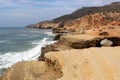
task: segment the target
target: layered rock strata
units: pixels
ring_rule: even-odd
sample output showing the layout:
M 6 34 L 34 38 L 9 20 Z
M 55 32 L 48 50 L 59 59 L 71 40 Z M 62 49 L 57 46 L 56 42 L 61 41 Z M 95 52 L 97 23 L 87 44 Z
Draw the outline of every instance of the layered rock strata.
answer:
M 120 26 L 120 13 L 118 12 L 101 12 L 103 13 L 98 13 L 87 15 L 81 18 L 79 18 L 70 22 L 66 23 L 64 26 L 64 28 L 57 28 L 53 29 L 54 34 L 55 33 L 70 32 L 75 32 L 73 33 L 78 32 L 80 32 L 78 33 L 82 32 L 83 29 L 87 30 L 90 29 L 94 29 L 92 28 L 102 30 L 104 28 L 108 28 L 108 27 L 112 29 L 113 28 L 114 30 L 114 26 Z
M 26 27 L 31 28 L 46 29 L 48 29 L 57 28 L 60 24 L 61 23 L 57 23 L 52 21 L 44 21 L 39 23 L 26 26 Z
M 40 60 L 40 61 L 45 59 L 44 56 L 46 53 L 51 52 L 61 51 L 73 49 L 81 49 L 93 47 L 101 47 L 107 45 L 108 45 L 109 41 L 111 43 L 113 43 L 107 47 L 111 46 L 115 47 L 113 46 L 120 46 L 120 36 L 119 36 L 120 33 L 119 33 L 114 34 L 116 35 L 112 35 L 108 32 L 109 35 L 99 35 L 99 32 L 95 32 L 93 31 L 89 32 L 89 31 L 87 32 L 86 30 L 86 34 L 72 35 L 73 34 L 65 35 L 60 37 L 59 41 L 56 42 L 56 43 L 48 45 L 44 47 L 42 47 L 41 54 L 39 58 L 37 59 Z M 107 39 L 106 43 L 104 40 L 106 40 Z M 116 34 L 117 34 L 118 34 L 117 36 Z

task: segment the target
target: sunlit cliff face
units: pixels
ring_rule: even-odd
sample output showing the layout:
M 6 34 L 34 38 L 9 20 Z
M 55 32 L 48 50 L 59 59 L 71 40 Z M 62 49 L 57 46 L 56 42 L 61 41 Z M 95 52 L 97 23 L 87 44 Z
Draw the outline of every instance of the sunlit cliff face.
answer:
M 106 12 L 101 12 L 103 13 L 99 13 L 87 15 L 81 18 L 75 20 L 71 22 L 66 24 L 64 27 L 67 28 L 77 28 L 75 29 L 79 28 L 83 28 L 84 27 L 86 29 L 94 28 L 98 28 L 98 29 L 103 27 L 101 26 L 110 26 L 108 27 L 116 26 L 120 26 L 120 13 L 118 12 L 108 12 L 110 13 Z

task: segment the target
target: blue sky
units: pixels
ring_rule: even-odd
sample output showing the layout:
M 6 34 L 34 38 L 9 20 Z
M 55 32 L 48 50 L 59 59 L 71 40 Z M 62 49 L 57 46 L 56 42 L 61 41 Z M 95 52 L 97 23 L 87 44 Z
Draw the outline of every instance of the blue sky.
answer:
M 23 27 L 27 25 L 35 23 L 46 20 L 50 20 L 65 14 L 71 13 L 72 12 L 79 8 L 87 6 L 99 6 L 107 4 L 113 2 L 118 1 L 120 0 L 0 0 L 0 27 Z

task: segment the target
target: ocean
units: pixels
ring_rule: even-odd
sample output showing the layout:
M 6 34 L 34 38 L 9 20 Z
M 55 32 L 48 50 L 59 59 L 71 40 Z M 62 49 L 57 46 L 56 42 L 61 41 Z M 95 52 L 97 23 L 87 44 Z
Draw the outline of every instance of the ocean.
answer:
M 5 70 L 5 69 L 11 66 L 17 62 L 26 61 L 37 60 L 37 59 L 40 55 L 41 51 L 41 47 L 45 46 L 46 45 L 54 43 L 53 39 L 54 35 L 52 32 L 52 30 L 48 29 L 38 29 L 22 28 L 0 28 L 0 76 Z

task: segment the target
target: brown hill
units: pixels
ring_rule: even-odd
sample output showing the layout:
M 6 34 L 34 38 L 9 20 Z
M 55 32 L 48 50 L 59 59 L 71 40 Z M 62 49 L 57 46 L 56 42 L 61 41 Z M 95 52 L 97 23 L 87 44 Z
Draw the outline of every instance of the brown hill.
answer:
M 56 33 L 67 32 L 82 32 L 80 31 L 83 27 L 85 30 L 88 29 L 86 30 L 90 29 L 101 30 L 105 29 L 103 30 L 107 29 L 111 30 L 112 28 L 112 30 L 116 28 L 116 27 L 119 28 L 120 26 L 120 12 L 103 12 L 99 13 L 96 13 L 84 16 L 84 17 L 79 18 L 72 21 L 70 21 L 64 25 L 64 28 L 56 28 L 52 30 Z
M 70 28 L 71 27 L 75 28 L 79 28 L 83 27 L 87 29 L 92 28 L 100 28 L 101 27 L 102 29 L 102 26 L 106 26 L 107 28 L 107 26 L 111 27 L 116 26 L 120 26 L 120 13 L 118 12 L 101 12 L 103 13 L 98 13 L 87 15 L 81 18 L 79 18 L 66 24 L 64 27 L 66 28 L 69 27 Z
M 108 5 L 96 7 L 85 7 L 81 9 L 79 9 L 74 12 L 70 14 L 59 17 L 50 21 L 45 21 L 35 24 L 27 26 L 27 27 L 42 28 L 53 28 L 60 27 L 64 27 L 65 24 L 70 21 L 84 16 L 87 15 L 95 13 L 104 12 L 116 12 L 114 11 L 119 12 L 120 12 L 120 2 L 114 2 Z
M 84 7 L 81 9 L 79 9 L 74 12 L 70 14 L 59 17 L 55 19 L 52 20 L 55 22 L 59 22 L 68 20 L 72 20 L 82 17 L 86 15 L 88 15 L 92 13 L 105 12 L 112 12 L 117 11 L 115 12 L 120 12 L 120 2 L 114 2 L 108 5 L 96 7 Z

